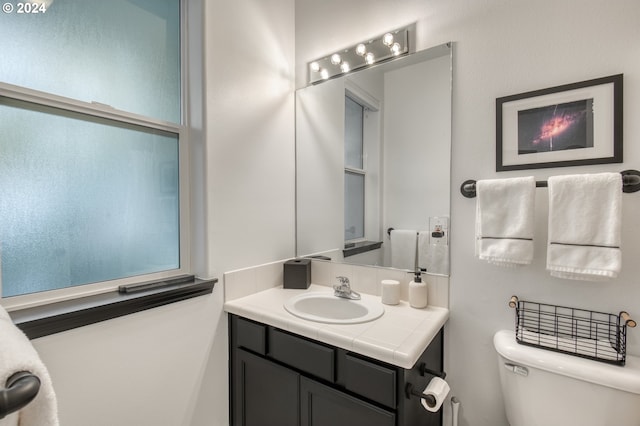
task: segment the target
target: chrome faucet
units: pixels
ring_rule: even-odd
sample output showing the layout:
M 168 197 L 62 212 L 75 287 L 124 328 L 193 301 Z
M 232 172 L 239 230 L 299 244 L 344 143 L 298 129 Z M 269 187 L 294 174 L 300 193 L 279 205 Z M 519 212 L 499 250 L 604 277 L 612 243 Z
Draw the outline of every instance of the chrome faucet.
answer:
M 340 284 L 336 284 L 333 286 L 334 290 L 334 296 L 338 297 L 355 300 L 361 300 L 361 295 L 351 289 L 349 279 L 343 276 L 336 277 Z

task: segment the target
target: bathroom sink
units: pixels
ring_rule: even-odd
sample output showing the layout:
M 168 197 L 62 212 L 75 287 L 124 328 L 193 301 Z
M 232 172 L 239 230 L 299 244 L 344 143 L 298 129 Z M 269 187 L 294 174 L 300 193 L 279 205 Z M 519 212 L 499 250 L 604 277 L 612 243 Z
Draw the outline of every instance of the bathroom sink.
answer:
M 294 296 L 284 303 L 284 308 L 293 315 L 307 320 L 324 323 L 339 324 L 352 324 L 368 322 L 376 319 L 384 314 L 384 309 L 379 300 L 371 299 L 352 300 L 334 296 L 332 292 L 310 292 Z

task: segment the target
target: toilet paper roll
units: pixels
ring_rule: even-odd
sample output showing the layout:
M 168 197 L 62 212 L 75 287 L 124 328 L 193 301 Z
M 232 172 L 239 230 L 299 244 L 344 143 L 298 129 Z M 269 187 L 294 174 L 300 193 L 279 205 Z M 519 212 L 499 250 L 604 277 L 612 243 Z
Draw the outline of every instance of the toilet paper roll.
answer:
M 400 300 L 400 285 L 399 281 L 395 280 L 381 280 L 382 291 L 382 295 L 381 300 L 383 304 L 392 305 L 397 305 Z
M 450 387 L 446 381 L 438 377 L 434 377 L 429 383 L 422 393 L 426 398 L 421 398 L 421 405 L 428 411 L 433 412 L 437 412 L 446 398 L 450 390 Z

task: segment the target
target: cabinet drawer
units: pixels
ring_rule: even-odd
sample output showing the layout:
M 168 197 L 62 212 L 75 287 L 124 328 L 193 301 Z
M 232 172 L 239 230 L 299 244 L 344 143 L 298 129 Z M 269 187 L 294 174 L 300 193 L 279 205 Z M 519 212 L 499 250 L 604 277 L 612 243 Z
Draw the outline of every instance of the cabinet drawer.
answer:
M 396 408 L 396 370 L 382 366 L 354 356 L 346 353 L 344 381 L 346 389 L 391 408 Z
M 269 356 L 279 361 L 310 374 L 333 383 L 335 379 L 335 361 L 334 349 L 281 331 L 274 328 L 270 328 L 269 337 Z
M 238 347 L 242 347 L 262 355 L 266 355 L 266 326 L 252 321 L 237 317 L 236 324 L 236 343 Z

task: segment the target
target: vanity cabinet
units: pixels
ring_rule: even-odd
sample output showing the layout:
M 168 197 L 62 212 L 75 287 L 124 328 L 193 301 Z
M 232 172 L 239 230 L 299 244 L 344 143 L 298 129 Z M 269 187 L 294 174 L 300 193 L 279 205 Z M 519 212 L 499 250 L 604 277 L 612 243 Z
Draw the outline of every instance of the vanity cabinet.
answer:
M 406 388 L 409 383 L 416 389 L 424 389 L 433 376 L 423 370 L 442 371 L 442 329 L 420 357 L 413 368 L 408 370 L 257 322 L 231 314 L 229 320 L 230 352 L 230 406 L 231 426 L 410 426 L 442 426 L 442 412 L 431 413 L 422 408 L 419 398 L 407 395 Z

